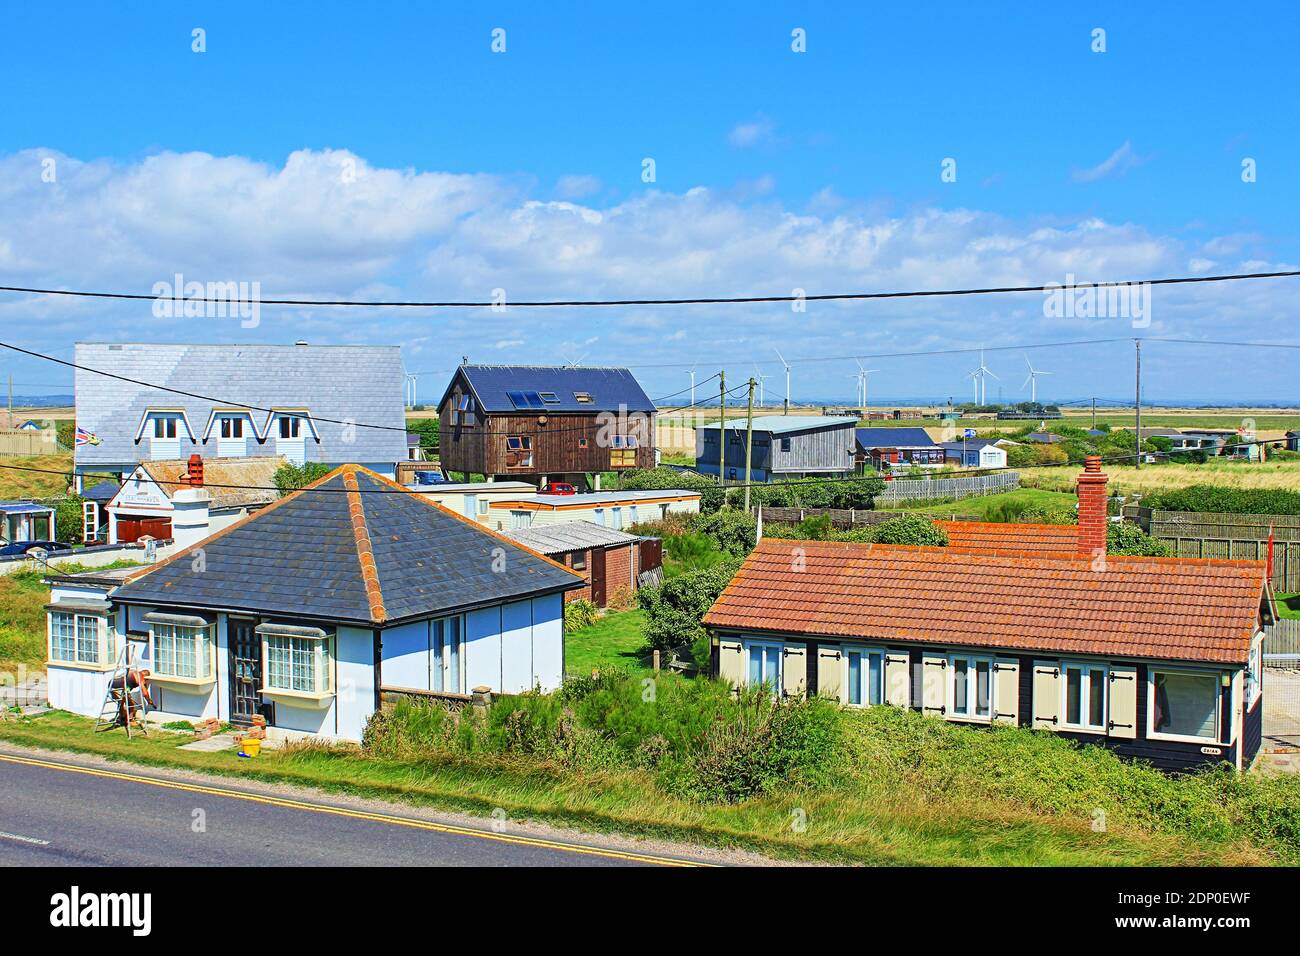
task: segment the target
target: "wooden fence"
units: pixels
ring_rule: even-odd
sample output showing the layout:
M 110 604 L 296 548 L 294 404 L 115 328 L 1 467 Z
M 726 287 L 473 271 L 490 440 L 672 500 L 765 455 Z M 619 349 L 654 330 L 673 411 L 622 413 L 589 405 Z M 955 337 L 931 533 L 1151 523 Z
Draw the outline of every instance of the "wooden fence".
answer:
M 1270 655 L 1300 655 L 1300 620 L 1290 619 L 1283 619 L 1278 621 L 1268 629 L 1264 644 L 1264 653 L 1266 658 Z
M 977 515 L 944 515 L 898 510 L 879 510 L 795 508 L 763 506 L 762 511 L 764 523 L 797 524 L 806 518 L 828 515 L 834 527 L 840 529 L 873 526 L 905 514 L 919 514 L 928 518 L 940 520 L 979 520 Z
M 1176 555 L 1197 558 L 1218 558 L 1244 560 L 1267 560 L 1267 544 L 1271 526 L 1274 540 L 1274 562 L 1273 585 L 1275 590 L 1288 593 L 1300 591 L 1300 516 L 1183 512 L 1130 507 L 1125 509 L 1125 516 L 1137 522 L 1144 530 L 1171 546 Z
M 884 492 L 876 497 L 877 502 L 889 504 L 912 500 L 957 499 L 987 495 L 1013 490 L 1019 487 L 1019 475 L 1015 472 L 999 471 L 988 475 L 944 478 L 896 479 L 886 482 Z
M 56 430 L 52 428 L 38 430 L 0 429 L 0 457 L 51 455 L 57 453 L 59 449 Z

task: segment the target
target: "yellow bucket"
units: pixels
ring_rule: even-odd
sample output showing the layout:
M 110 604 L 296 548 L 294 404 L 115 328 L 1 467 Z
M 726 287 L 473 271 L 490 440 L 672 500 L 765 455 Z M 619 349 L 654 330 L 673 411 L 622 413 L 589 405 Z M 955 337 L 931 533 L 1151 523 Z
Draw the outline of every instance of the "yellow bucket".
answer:
M 262 741 L 256 738 L 246 738 L 241 741 L 241 752 L 250 757 L 254 757 L 259 755 Z

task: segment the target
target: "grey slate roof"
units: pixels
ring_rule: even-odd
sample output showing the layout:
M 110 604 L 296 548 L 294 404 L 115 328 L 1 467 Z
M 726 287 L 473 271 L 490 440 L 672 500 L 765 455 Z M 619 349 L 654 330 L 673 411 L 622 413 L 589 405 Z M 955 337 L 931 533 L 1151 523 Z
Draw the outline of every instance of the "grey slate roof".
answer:
M 598 525 L 592 522 L 582 520 L 500 532 L 516 542 L 546 555 L 551 555 L 574 551 L 623 545 L 640 540 L 638 536 Z
M 361 469 L 348 466 L 334 471 L 315 487 L 295 493 L 225 531 L 203 541 L 204 568 L 196 571 L 187 550 L 122 586 L 113 596 L 116 601 L 157 606 L 240 610 L 268 616 L 334 621 L 371 626 L 582 586 L 582 578 L 473 523 Z M 348 507 L 359 500 L 371 546 L 383 614 L 373 613 Z M 348 492 L 344 472 L 355 474 L 359 493 Z
M 778 434 L 782 434 L 816 430 L 833 427 L 842 427 L 856 423 L 857 418 L 808 415 L 768 415 L 754 417 L 752 424 L 754 430 Z M 726 420 L 726 430 L 744 432 L 747 428 L 747 418 L 737 417 Z M 696 426 L 697 429 L 718 430 L 720 426 L 718 422 L 711 422 Z
M 148 457 L 148 438 L 137 445 L 134 440 L 145 411 L 150 408 L 182 408 L 200 440 L 213 407 L 306 407 L 316 420 L 320 443 L 307 436 L 306 459 L 330 463 L 390 463 L 406 459 L 403 372 L 399 347 L 344 346 L 76 343 L 75 364 L 217 399 L 204 401 L 83 370 L 75 370 L 76 422 L 100 438 L 101 444 L 75 447 L 76 466 L 137 462 Z M 216 454 L 216 440 L 194 444 L 182 437 L 180 458 L 196 452 L 208 458 Z M 261 446 L 250 436 L 247 446 L 251 455 L 275 453 L 274 437 Z M 319 419 L 358 422 L 353 440 L 344 442 L 344 426 Z M 259 432 L 265 426 L 268 411 L 251 412 Z
M 602 411 L 654 412 L 656 407 L 629 370 L 624 368 L 548 366 L 461 365 L 456 374 L 465 377 L 485 414 L 520 411 L 507 395 L 511 391 L 554 392 L 558 400 L 534 411 L 595 413 Z M 592 396 L 592 403 L 580 403 L 575 400 L 574 392 L 586 392 Z M 456 380 L 455 374 L 437 405 L 441 410 Z

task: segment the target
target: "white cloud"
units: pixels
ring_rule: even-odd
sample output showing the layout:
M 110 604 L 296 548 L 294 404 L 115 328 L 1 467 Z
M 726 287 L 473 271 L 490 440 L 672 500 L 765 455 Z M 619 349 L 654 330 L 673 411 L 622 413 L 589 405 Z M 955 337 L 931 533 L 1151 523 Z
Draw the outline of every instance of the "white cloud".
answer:
M 770 120 L 761 117 L 753 121 L 741 123 L 734 126 L 728 136 L 729 143 L 738 148 L 750 148 L 771 141 L 774 133 L 774 127 Z
M 1095 166 L 1083 169 L 1077 169 L 1071 174 L 1075 182 L 1093 182 L 1114 175 L 1121 175 L 1145 161 L 1135 153 L 1129 141 L 1125 142 L 1103 161 Z
M 602 182 L 598 177 L 589 175 L 566 175 L 559 178 L 555 190 L 556 194 L 565 199 L 580 199 L 599 192 L 602 187 Z
M 1262 258 L 1263 237 L 1227 235 L 1195 243 L 1122 221 L 1009 219 L 984 210 L 919 208 L 892 215 L 823 191 L 798 211 L 774 198 L 698 186 L 677 194 L 649 189 L 612 204 L 538 200 L 504 177 L 376 168 L 345 150 L 297 151 L 279 166 L 233 157 L 162 153 L 128 164 L 77 160 L 42 149 L 0 157 L 0 282 L 142 292 L 178 271 L 196 280 L 260 280 L 263 296 L 486 301 L 500 287 L 508 299 L 650 298 L 949 288 L 1151 277 L 1199 270 L 1210 258 L 1224 272 Z M 520 361 L 563 362 L 590 350 L 585 361 L 628 364 L 774 361 L 773 344 L 792 358 L 1127 335 L 1129 327 L 1113 320 L 1045 320 L 1037 295 L 813 304 L 797 315 L 784 305 L 606 309 L 394 310 L 265 307 L 255 334 L 219 320 L 200 326 L 154 320 L 146 304 L 0 296 L 0 323 L 33 346 L 63 347 L 76 339 L 231 340 L 410 343 L 419 369 L 449 370 L 463 355 L 515 348 Z M 1157 289 L 1152 333 L 1268 339 L 1294 315 L 1299 287 L 1281 282 Z M 930 361 L 895 391 L 947 391 L 949 373 Z M 58 157 L 57 183 L 41 182 L 41 158 Z

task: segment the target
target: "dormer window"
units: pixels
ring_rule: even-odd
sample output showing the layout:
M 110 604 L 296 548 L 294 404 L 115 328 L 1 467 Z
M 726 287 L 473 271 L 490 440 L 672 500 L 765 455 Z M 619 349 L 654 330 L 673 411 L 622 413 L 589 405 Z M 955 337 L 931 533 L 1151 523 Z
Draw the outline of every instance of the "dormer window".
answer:
M 177 430 L 178 418 L 174 416 L 170 416 L 164 417 L 160 416 L 154 418 L 154 423 L 153 437 L 156 439 L 177 439 Z
M 583 404 L 590 404 L 594 401 L 592 396 L 589 392 L 583 391 L 574 391 L 574 398 L 576 403 Z
M 301 439 L 301 418 L 294 416 L 286 416 L 279 417 L 278 423 L 280 439 Z
M 281 455 L 294 464 L 302 464 L 306 461 L 305 448 L 306 439 L 309 434 L 319 442 L 319 438 L 305 409 L 288 409 L 274 412 L 268 426 L 266 433 L 268 438 L 274 437 L 276 454 Z
M 182 457 L 181 444 L 184 437 L 193 441 L 194 437 L 182 409 L 152 409 L 146 411 L 141 420 L 136 436 L 136 443 L 146 440 L 149 442 L 149 458 L 153 460 L 167 460 Z

